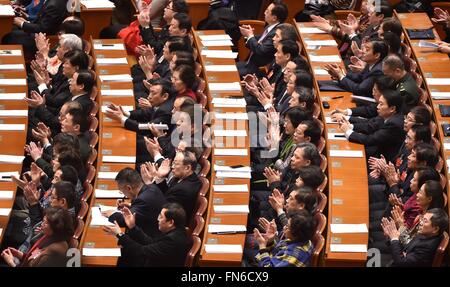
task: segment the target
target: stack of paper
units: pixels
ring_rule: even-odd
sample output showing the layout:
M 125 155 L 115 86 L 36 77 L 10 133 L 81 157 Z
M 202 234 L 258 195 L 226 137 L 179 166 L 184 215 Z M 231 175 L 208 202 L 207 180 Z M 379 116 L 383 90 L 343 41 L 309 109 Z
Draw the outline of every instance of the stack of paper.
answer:
M 438 43 L 430 42 L 424 40 L 420 40 L 418 45 L 419 47 L 430 48 L 438 48 L 439 46 L 439 44 Z
M 0 64 L 0 70 L 24 70 L 24 65 L 22 64 Z
M 316 56 L 310 55 L 310 60 L 313 62 L 341 62 L 341 59 L 339 55 L 332 55 L 320 56 Z
M 329 75 L 329 74 L 326 70 L 317 68 L 313 70 L 314 74 L 317 75 Z
M 247 156 L 248 154 L 248 150 L 246 149 L 220 149 L 216 148 L 215 150 L 214 148 L 214 155 L 221 156 Z
M 363 157 L 363 152 L 359 150 L 330 150 L 330 157 Z
M 80 1 L 86 8 L 90 9 L 99 8 L 114 8 L 115 6 L 113 3 L 107 0 L 82 0 Z
M 18 178 L 19 177 L 19 173 L 16 171 L 11 171 L 7 172 L 0 172 L 0 181 L 6 181 L 11 182 L 12 180 L 12 176 L 14 176 Z
M 238 55 L 238 53 L 237 52 L 233 52 L 230 50 L 202 50 L 201 55 L 205 56 L 208 58 L 216 58 L 235 59 Z
M 248 205 L 215 205 L 213 206 L 215 214 L 216 213 L 225 214 L 247 214 L 249 213 L 249 209 Z
M 96 189 L 95 192 L 95 197 L 98 198 L 124 198 L 124 194 L 122 193 L 118 190 L 108 190 Z
M 330 251 L 333 252 L 353 252 L 351 253 L 357 252 L 355 253 L 362 252 L 367 252 L 367 245 L 365 244 L 330 244 Z
M 328 139 L 331 140 L 347 140 L 344 133 L 328 133 Z
M 229 47 L 233 46 L 233 44 L 230 39 L 226 39 L 224 40 L 213 40 L 203 41 L 202 39 L 202 45 L 205 47 L 212 47 L 225 46 L 229 46 Z
M 136 161 L 136 157 L 134 156 L 109 156 L 103 155 L 103 162 L 114 163 L 135 163 Z
M 218 137 L 220 136 L 225 137 L 246 137 L 247 135 L 247 134 L 246 130 L 214 130 L 214 135 Z
M 331 224 L 331 232 L 334 233 L 368 233 L 367 225 L 365 224 Z
M 99 65 L 117 64 L 128 64 L 127 59 L 125 58 L 97 58 L 96 60 Z
M 27 117 L 28 115 L 28 110 L 0 110 L 0 116 L 5 117 Z
M 444 143 L 444 148 L 445 150 L 449 150 L 450 148 L 450 143 Z M 448 163 L 447 161 L 447 166 L 449 166 Z
M 23 162 L 24 158 L 24 156 L 8 155 L 0 155 L 0 162 L 4 163 L 21 164 Z
M 120 106 L 122 107 L 124 111 L 128 111 L 129 112 L 135 109 L 134 108 L 133 106 Z M 102 106 L 101 109 L 101 110 L 104 114 L 108 109 L 108 106 Z
M 15 86 L 22 86 L 26 85 L 26 79 L 0 79 L 0 85 Z
M 26 96 L 26 94 L 24 93 L 0 93 L 0 100 L 23 100 Z
M 0 216 L 9 216 L 10 212 L 11 212 L 11 208 L 0 208 Z
M 232 72 L 237 71 L 237 69 L 236 65 L 206 65 L 205 68 L 206 71 L 211 72 Z
M 213 98 L 211 102 L 216 107 L 246 107 L 246 102 L 244 98 Z
M 93 45 L 95 50 L 125 50 L 125 48 L 123 44 L 121 43 L 117 44 L 95 44 Z
M 121 249 L 119 248 L 83 248 L 82 255 L 85 256 L 104 257 L 120 257 L 121 255 Z
M 450 78 L 426 78 L 426 83 L 429 85 L 446 85 L 444 86 L 450 85 Z
M 371 97 L 367 97 L 363 96 L 351 95 L 352 99 L 356 100 L 363 101 L 371 103 L 376 103 L 376 100 L 375 99 Z
M 332 117 L 328 116 L 326 116 L 325 119 L 327 124 L 337 124 L 338 122 L 333 120 Z
M 13 9 L 11 5 L 6 5 L 0 4 L 0 16 L 15 16 L 15 14 Z
M 208 227 L 208 232 L 211 233 L 245 233 L 247 229 L 245 225 L 234 225 L 216 224 L 209 224 Z
M 216 35 L 201 35 L 199 36 L 202 41 L 216 41 L 227 40 L 231 40 L 231 37 L 227 34 L 218 34 Z
M 101 213 L 101 211 L 108 211 L 106 210 L 101 210 L 99 207 L 95 206 L 91 208 L 91 220 L 90 225 L 93 226 L 102 226 L 106 225 L 110 226 L 114 226 L 114 224 L 108 221 L 108 218 L 104 217 Z
M 101 81 L 104 82 L 130 82 L 132 81 L 132 77 L 128 74 L 119 74 L 117 75 L 101 75 L 99 76 Z
M 305 42 L 307 46 L 337 46 L 337 42 L 334 40 L 306 40 Z
M 248 120 L 248 114 L 246 113 L 215 113 L 214 115 L 216 119 L 224 119 L 229 120 L 227 119 L 234 120 Z
M 248 167 L 237 167 L 235 168 L 227 166 L 222 166 L 214 165 L 214 169 L 216 172 L 216 177 L 221 178 L 251 178 L 251 168 L 247 166 Z
M 0 50 L 0 56 L 20 56 L 22 55 L 21 50 Z
M 0 190 L 0 199 L 12 199 L 14 194 L 14 192 L 12 191 L 4 190 Z
M 215 192 L 248 192 L 248 186 L 245 184 L 241 184 L 243 185 L 213 185 L 213 188 Z
M 431 96 L 433 99 L 440 100 L 446 100 L 450 99 L 450 92 L 431 92 Z
M 311 34 L 325 34 L 326 32 L 322 30 L 318 29 L 320 28 L 310 27 L 300 27 L 299 29 L 300 33 Z
M 208 85 L 210 91 L 241 91 L 241 87 L 239 82 L 234 82 L 230 83 L 210 83 L 209 86 Z
M 113 181 L 116 177 L 118 173 L 119 172 L 98 172 L 97 177 L 100 179 L 113 179 Z
M 103 96 L 133 96 L 133 90 L 131 89 L 116 89 L 114 90 L 101 90 L 102 97 Z
M 236 254 L 241 254 L 243 251 L 242 246 L 238 244 L 205 244 L 205 251 L 206 253 L 215 254 L 223 254 L 227 253 Z
M 0 124 L 0 131 L 24 131 L 25 129 L 25 124 Z

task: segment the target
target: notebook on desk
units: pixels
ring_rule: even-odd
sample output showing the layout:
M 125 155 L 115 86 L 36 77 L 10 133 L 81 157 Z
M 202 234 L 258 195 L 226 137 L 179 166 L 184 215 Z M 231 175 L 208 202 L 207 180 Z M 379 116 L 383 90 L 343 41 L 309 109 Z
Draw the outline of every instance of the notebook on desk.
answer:
M 321 80 L 323 81 L 318 81 L 318 83 L 320 91 L 333 91 L 344 92 L 347 90 L 342 89 L 336 81 L 328 80 Z
M 427 29 L 406 29 L 410 39 L 435 39 L 434 33 L 433 32 L 433 28 L 429 28 Z
M 440 104 L 439 107 L 440 112 L 441 116 L 445 117 L 449 117 L 450 115 L 450 105 L 446 105 Z

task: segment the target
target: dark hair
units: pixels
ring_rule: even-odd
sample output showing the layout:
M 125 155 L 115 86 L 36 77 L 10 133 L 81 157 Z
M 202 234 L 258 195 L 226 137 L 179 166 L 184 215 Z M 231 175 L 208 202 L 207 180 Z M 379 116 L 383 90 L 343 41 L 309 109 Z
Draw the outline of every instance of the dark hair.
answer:
M 297 87 L 301 87 L 299 86 L 305 87 L 311 89 L 313 88 L 313 79 L 311 74 L 307 71 L 300 69 L 301 70 L 296 69 L 294 72 L 295 78 L 296 76 L 295 85 Z
M 436 169 L 426 166 L 428 167 L 419 167 L 415 170 L 418 174 L 418 185 L 417 185 L 419 189 L 425 182 L 429 180 L 440 181 L 440 176 Z
M 174 73 L 177 72 L 179 72 L 179 77 L 181 81 L 185 84 L 187 89 L 192 89 L 193 86 L 196 80 L 196 76 L 194 71 L 191 66 L 186 65 L 182 65 L 180 66 L 179 66 L 174 69 Z
M 64 57 L 65 61 L 69 61 L 72 66 L 76 66 L 79 70 L 83 70 L 88 68 L 89 60 L 87 54 L 83 51 L 78 49 L 74 49 L 69 51 L 64 54 Z
M 177 57 L 177 58 L 174 64 L 175 64 L 175 67 L 177 67 L 181 65 L 187 65 L 191 67 L 192 67 L 193 70 L 195 70 L 195 61 L 192 53 L 187 51 L 176 51 L 175 54 Z
M 182 206 L 180 204 L 176 203 L 167 203 L 161 208 L 166 209 L 166 210 L 164 214 L 167 220 L 173 220 L 176 228 L 185 228 L 186 220 L 186 213 Z
M 195 172 L 196 167 L 197 165 L 197 161 L 196 157 L 194 153 L 186 150 L 186 151 L 179 152 L 183 154 L 183 165 L 188 165 L 190 166 L 192 171 Z
M 429 180 L 424 183 L 424 190 L 427 197 L 431 197 L 432 199 L 427 209 L 438 208 L 443 208 L 444 206 L 444 201 L 443 190 L 441 185 L 439 181 Z
M 69 209 L 74 207 L 76 198 L 75 189 L 73 184 L 67 181 L 61 181 L 54 184 L 54 186 L 55 192 L 58 199 L 65 199 L 67 203 L 67 205 Z
M 387 67 L 392 70 L 399 69 L 402 71 L 403 71 L 405 70 L 405 66 L 403 60 L 397 55 L 390 55 L 383 59 L 383 65 L 389 66 Z
M 299 95 L 299 98 L 298 99 L 300 103 L 305 103 L 305 105 L 304 109 L 308 111 L 314 110 L 313 109 L 315 98 L 314 94 L 312 89 L 304 86 L 296 86 L 294 91 Z
M 203 110 L 200 105 L 196 104 L 189 104 L 185 105 L 180 106 L 180 112 L 187 113 L 191 122 L 191 126 L 194 126 L 194 131 L 201 131 L 202 129 L 203 120 L 205 115 Z M 195 120 L 198 115 L 202 116 L 201 117 L 201 121 L 199 121 Z
M 394 88 L 394 80 L 390 77 L 385 75 L 381 75 L 383 76 L 375 77 L 374 82 L 375 85 L 377 85 L 378 90 L 383 91 L 383 90 L 392 89 Z
M 60 166 L 69 165 L 80 171 L 83 168 L 82 163 L 80 157 L 79 151 L 73 150 L 74 149 L 69 149 L 61 152 L 58 157 L 58 161 L 60 165 Z
M 383 20 L 382 24 L 383 30 L 384 33 L 389 32 L 393 33 L 394 34 L 399 38 L 402 36 L 402 26 L 399 20 L 398 21 L 395 17 L 391 17 Z
M 291 58 L 291 62 L 292 62 L 296 65 L 296 69 L 294 70 L 303 70 L 307 72 L 311 71 L 308 63 L 300 54 L 299 56 L 292 59 Z
M 298 211 L 290 214 L 290 224 L 289 228 L 292 235 L 295 241 L 302 243 L 306 243 L 307 241 L 311 240 L 314 235 L 315 231 L 315 226 L 313 218 L 305 213 L 299 212 Z
M 414 115 L 415 121 L 415 125 L 419 125 L 417 124 L 423 125 L 428 127 L 430 125 L 431 119 L 431 115 L 428 109 L 424 106 L 417 106 L 413 108 L 409 111 Z
M 185 0 L 172 0 L 172 8 L 174 12 L 178 13 L 182 13 L 189 14 L 189 6 L 186 2 Z
M 321 185 L 324 179 L 324 175 L 322 171 L 318 166 L 314 165 L 310 165 L 301 168 L 298 173 L 299 177 L 303 180 L 304 186 L 308 186 L 315 190 Z
M 310 160 L 311 164 L 309 165 L 320 166 L 321 162 L 321 158 L 316 146 L 313 143 L 305 142 L 304 143 L 300 143 L 296 145 L 296 149 L 298 148 L 302 148 L 303 150 L 303 156 L 306 160 Z
M 309 112 L 299 107 L 292 107 L 294 108 L 290 108 L 286 111 L 285 116 L 289 118 L 294 128 L 298 128 L 296 127 L 304 120 L 308 119 L 310 114 Z
M 271 15 L 276 16 L 279 22 L 282 23 L 287 19 L 288 15 L 288 8 L 286 4 L 281 1 L 277 0 L 273 1 L 274 6 L 271 11 Z
M 129 185 L 134 188 L 138 188 L 137 187 L 142 184 L 142 179 L 140 175 L 136 170 L 129 167 L 126 167 L 119 171 L 119 172 L 116 176 L 115 181 L 116 181 L 118 185 Z
M 67 111 L 67 115 L 71 115 L 72 117 L 72 121 L 73 125 L 79 125 L 80 127 L 80 132 L 83 133 L 89 129 L 89 126 L 87 117 L 85 115 L 84 111 L 81 109 L 72 108 Z
M 78 150 L 80 149 L 79 139 L 76 135 L 69 133 L 60 133 L 55 136 L 53 140 L 53 144 L 54 150 L 58 153 L 59 153 L 63 150 L 71 149 Z
M 392 17 L 393 13 L 393 11 L 389 4 L 387 2 L 385 5 L 381 5 L 379 9 L 376 13 L 377 16 L 383 15 L 385 19 L 386 18 Z
M 414 140 L 417 144 L 418 142 L 431 143 L 431 137 L 432 139 L 431 132 L 429 126 L 419 125 L 413 125 L 412 128 L 411 128 L 415 135 L 415 136 Z
M 288 54 L 290 55 L 290 59 L 294 59 L 294 58 L 298 57 L 299 53 L 299 49 L 298 45 L 295 41 L 291 40 L 282 40 L 278 43 L 281 47 L 283 54 Z
M 389 48 L 389 53 L 394 54 L 398 54 L 400 50 L 401 44 L 401 38 L 392 32 L 388 31 L 385 31 L 383 34 L 383 39 L 388 46 Z
M 87 94 L 91 94 L 92 89 L 96 82 L 95 81 L 95 77 L 91 70 L 83 69 L 85 70 L 79 70 L 78 73 L 77 81 L 77 85 L 84 85 L 83 91 L 84 90 Z
M 307 121 L 303 121 L 299 124 L 304 125 L 307 127 L 304 132 L 304 136 L 306 137 L 310 137 L 310 142 L 317 146 L 319 142 L 321 135 L 321 130 L 319 125 L 316 121 L 312 120 L 305 120 Z
M 387 55 L 389 51 L 388 45 L 383 41 L 377 40 L 373 40 L 369 43 L 372 43 L 372 49 L 374 54 L 380 54 L 379 61 L 382 61 Z
M 287 23 L 283 23 L 277 26 L 276 25 L 276 29 L 280 30 L 281 38 L 283 40 L 288 40 L 297 41 L 298 39 L 297 33 L 295 27 L 291 24 Z
M 158 79 L 154 79 L 150 80 L 150 84 L 154 85 L 158 85 L 161 86 L 161 91 L 162 95 L 166 93 L 169 95 L 168 99 L 170 99 L 174 96 L 175 92 L 172 84 L 171 81 L 168 80 L 163 78 L 156 78 Z
M 192 27 L 192 23 L 190 18 L 188 14 L 184 13 L 176 13 L 173 17 L 173 19 L 177 20 L 178 24 L 178 26 L 180 30 L 185 29 L 187 34 L 189 33 Z
M 83 35 L 85 31 L 85 25 L 83 20 L 77 17 L 73 17 L 72 19 L 63 21 L 60 26 L 60 27 L 59 31 L 64 33 L 67 34 L 74 34 L 80 37 L 80 39 Z
M 70 182 L 74 187 L 77 185 L 78 181 L 78 173 L 76 169 L 72 166 L 66 165 L 59 167 L 59 170 L 61 170 L 61 180 L 68 182 Z
M 167 40 L 168 44 L 168 49 L 170 53 L 173 53 L 177 51 L 186 51 L 191 53 L 194 51 L 193 50 L 192 46 L 188 37 L 172 36 Z
M 386 89 L 388 90 L 385 90 L 381 91 L 382 96 L 384 97 L 389 107 L 395 107 L 396 111 L 396 113 L 400 113 L 402 110 L 403 103 L 403 99 L 399 92 L 396 90 Z
M 418 143 L 412 148 L 415 152 L 417 162 L 425 162 L 425 165 L 431 167 L 435 167 L 439 160 L 439 156 L 438 151 L 435 147 L 434 145 L 427 143 Z
M 297 193 L 295 196 L 295 200 L 296 200 L 298 204 L 304 204 L 304 209 L 305 209 L 311 214 L 313 213 L 315 208 L 317 204 L 317 196 L 313 189 L 308 186 L 304 186 L 297 189 Z
M 56 239 L 56 240 L 69 242 L 74 234 L 74 220 L 71 214 L 66 210 L 60 207 L 50 207 L 45 209 L 44 213 L 47 220 L 48 224 L 52 231 L 52 238 Z
M 448 229 L 449 221 L 448 215 L 446 213 L 442 208 L 432 208 L 427 210 L 427 213 L 431 213 L 432 217 L 430 218 L 431 224 L 432 226 L 440 228 L 439 229 L 439 235 L 443 234 L 444 231 Z
M 185 96 L 180 98 L 184 99 L 183 100 L 183 102 L 180 106 L 180 110 L 184 111 L 185 110 L 190 106 L 193 106 L 197 103 L 190 97 Z M 176 99 L 181 99 L 179 98 L 178 98 Z

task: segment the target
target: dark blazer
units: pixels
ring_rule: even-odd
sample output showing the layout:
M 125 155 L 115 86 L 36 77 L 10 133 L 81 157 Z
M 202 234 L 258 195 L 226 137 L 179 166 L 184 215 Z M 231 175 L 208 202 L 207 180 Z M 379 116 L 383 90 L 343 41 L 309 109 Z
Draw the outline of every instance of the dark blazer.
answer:
M 92 150 L 89 144 L 90 140 L 89 135 L 87 132 L 79 134 L 78 136 L 80 149 L 80 157 L 82 161 L 83 164 L 86 164 L 91 154 Z
M 426 237 L 418 233 L 406 246 L 402 246 L 399 240 L 390 241 L 389 243 L 393 262 L 392 266 L 401 267 L 431 267 L 437 247 L 438 247 L 443 237 L 441 236 Z
M 139 133 L 143 133 L 139 128 L 139 123 L 153 123 L 157 124 L 161 123 L 170 125 L 171 121 L 171 111 L 173 107 L 173 100 L 169 99 L 156 109 L 152 108 L 145 108 L 134 110 L 130 112 L 130 116 L 125 122 L 125 128 Z
M 40 121 L 42 122 L 51 129 L 53 135 L 59 134 L 61 131 L 61 126 L 58 115 L 53 114 L 49 109 L 47 109 L 45 105 L 42 105 L 37 108 L 36 108 L 34 116 Z
M 360 117 L 368 119 L 379 116 L 378 115 L 377 108 L 377 104 L 370 104 L 368 105 L 360 106 L 352 108 L 351 107 L 352 114 L 349 120 L 351 123 L 353 119 L 354 121 L 355 119 L 355 117 Z M 357 119 L 356 122 L 358 121 Z
M 366 122 L 353 124 L 354 126 L 354 132 L 349 136 L 349 141 L 359 143 L 365 145 L 366 151 L 370 150 L 367 148 L 373 148 L 373 152 L 368 152 L 367 156 L 378 156 L 383 154 L 388 161 L 392 162 L 404 140 L 405 134 L 403 127 L 403 123 L 404 119 L 402 114 L 397 113 L 385 121 L 378 117 Z
M 23 23 L 22 30 L 28 33 L 40 33 L 38 32 L 46 33 L 49 35 L 56 34 L 63 20 L 65 19 L 67 11 L 67 0 L 46 0 L 37 16 L 35 20 L 29 23 Z
M 84 114 L 88 116 L 91 111 L 93 106 L 93 102 L 88 94 L 83 94 L 75 99 L 74 101 L 78 102 L 81 104 Z
M 132 213 L 136 213 L 136 225 L 141 228 L 144 233 L 152 237 L 159 236 L 160 232 L 158 228 L 158 216 L 161 211 L 162 207 L 166 202 L 164 197 L 161 191 L 153 185 L 144 185 L 139 192 L 137 197 L 133 200 L 132 200 L 130 209 Z M 109 221 L 112 222 L 117 221 L 122 228 L 126 226 L 122 213 L 116 212 L 109 217 Z
M 157 185 L 162 191 L 167 202 L 173 203 L 171 202 L 179 203 L 184 209 L 186 213 L 187 222 L 189 222 L 193 215 L 195 206 L 197 200 L 198 194 L 201 188 L 202 184 L 198 177 L 195 173 L 193 173 L 179 182 L 177 178 L 172 178 L 168 183 L 165 181 Z
M 419 88 L 416 82 L 410 73 L 407 73 L 405 76 L 396 83 L 396 88 L 404 99 L 404 108 L 403 112 L 406 114 L 414 107 L 418 105 L 420 101 L 420 93 Z
M 151 24 L 148 29 L 144 29 L 140 26 L 139 25 L 140 33 L 140 34 L 144 43 L 149 45 L 154 48 L 154 51 L 157 56 L 162 50 L 164 45 L 169 38 L 170 36 L 169 29 L 169 25 L 165 25 L 161 30 L 159 33 L 156 33 L 153 28 Z
M 183 267 L 188 252 L 192 244 L 190 240 L 187 236 L 184 228 L 177 228 L 159 237 L 148 237 L 138 226 L 128 231 L 118 240 L 118 245 L 122 246 L 122 252 L 130 255 L 134 258 L 142 258 L 142 264 L 147 267 L 151 266 L 158 267 L 166 266 L 175 267 Z M 125 262 L 119 258 L 118 265 Z M 137 267 L 137 262 L 128 262 Z
M 344 89 L 356 95 L 363 96 L 372 96 L 372 90 L 374 83 L 375 78 L 383 75 L 381 61 L 376 64 L 369 71 L 369 66 L 366 66 L 362 72 L 358 73 L 349 72 L 343 79 L 339 81 L 339 85 Z

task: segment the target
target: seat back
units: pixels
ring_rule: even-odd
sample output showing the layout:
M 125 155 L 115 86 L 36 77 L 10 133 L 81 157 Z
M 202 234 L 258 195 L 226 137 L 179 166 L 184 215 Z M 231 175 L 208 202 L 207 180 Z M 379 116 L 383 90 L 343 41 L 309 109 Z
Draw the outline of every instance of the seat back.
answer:
M 325 155 L 321 154 L 320 153 L 321 159 L 320 168 L 321 168 L 324 173 L 327 168 L 327 159 Z
M 448 233 L 444 231 L 443 236 L 443 238 L 440 243 L 435 253 L 434 259 L 432 265 L 432 267 L 440 267 L 442 263 L 446 248 L 447 248 L 449 241 L 449 237 Z
M 211 166 L 210 161 L 204 158 L 200 158 L 199 161 L 198 161 L 201 168 L 200 173 L 199 171 L 199 176 L 202 177 L 206 177 L 210 171 Z
M 319 115 L 320 117 L 321 109 L 318 103 L 315 102 L 313 106 L 313 117 L 314 119 L 318 119 Z
M 194 260 L 197 254 L 200 250 L 201 246 L 201 241 L 199 237 L 197 236 L 192 236 L 192 246 L 187 255 L 185 262 L 184 267 L 192 267 L 193 265 Z
M 89 125 L 89 131 L 94 132 L 97 130 L 98 124 L 98 120 L 95 116 L 89 115 L 88 119 Z
M 318 186 L 317 191 L 321 193 L 324 192 L 324 191 L 327 186 L 327 180 L 328 180 L 326 175 L 325 175 L 323 180 L 319 187 Z
M 202 183 L 201 189 L 200 190 L 199 195 L 205 197 L 209 191 L 210 186 L 209 184 L 209 180 L 206 178 L 202 176 L 197 177 L 199 178 L 199 179 Z
M 97 102 L 95 101 L 93 101 L 93 103 L 90 113 L 91 116 L 96 117 L 97 114 L 99 110 L 99 106 Z
M 87 214 L 89 209 L 89 205 L 84 201 L 80 201 L 80 208 L 78 212 L 77 217 L 78 219 L 83 220 L 84 218 Z
M 208 206 L 208 202 L 206 198 L 203 196 L 199 195 L 197 198 L 195 213 L 194 213 L 195 215 L 193 216 L 203 216 Z
M 311 267 L 318 267 L 319 263 L 320 255 L 323 249 L 325 244 L 325 240 L 323 236 L 319 233 L 315 233 L 312 240 L 312 243 L 314 247 L 314 251 L 311 260 Z
M 327 197 L 323 192 L 319 192 L 317 196 L 317 205 L 315 211 L 316 212 L 323 213 L 324 210 L 327 204 Z
M 316 226 L 315 233 L 323 234 L 321 233 L 323 233 L 325 229 L 327 224 L 327 220 L 324 214 L 320 212 L 316 212 L 314 215 L 314 219 Z
M 88 169 L 88 171 L 85 182 L 89 183 L 90 184 L 91 184 L 95 176 L 96 172 L 95 167 L 91 165 L 90 165 Z
M 192 236 L 199 236 L 200 234 L 203 230 L 205 226 L 205 221 L 203 217 L 198 215 L 197 214 L 194 218 L 194 225 L 192 231 Z
M 97 154 L 98 156 L 97 150 L 94 148 L 95 146 L 94 144 L 94 146 L 93 148 L 91 145 L 91 152 L 87 161 L 87 166 L 93 165 L 96 159 L 97 159 Z
M 88 183 L 85 182 L 83 185 L 84 192 L 81 198 L 82 201 L 88 202 L 88 201 L 92 195 L 94 190 L 92 184 Z
M 317 145 L 317 148 L 320 154 L 321 153 L 323 152 L 326 145 L 326 142 L 324 137 L 320 137 L 319 141 Z
M 89 131 L 89 144 L 92 149 L 95 149 L 96 144 L 97 145 L 99 137 L 97 133 L 93 131 Z
M 77 225 L 74 232 L 73 238 L 78 240 L 82 234 L 85 225 L 83 220 L 79 218 L 77 218 Z

